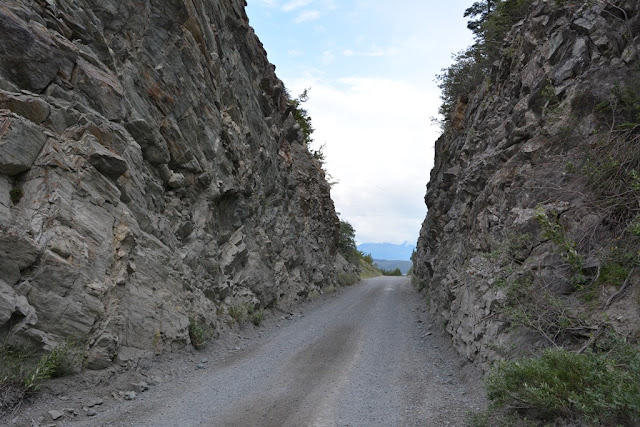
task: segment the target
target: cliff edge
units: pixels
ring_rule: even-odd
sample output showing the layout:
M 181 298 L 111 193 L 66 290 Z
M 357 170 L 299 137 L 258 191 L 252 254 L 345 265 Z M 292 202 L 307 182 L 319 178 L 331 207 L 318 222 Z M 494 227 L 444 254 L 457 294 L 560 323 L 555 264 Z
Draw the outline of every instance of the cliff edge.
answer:
M 436 157 L 425 199 L 429 210 L 418 240 L 415 269 L 433 310 L 440 317 L 460 353 L 486 369 L 496 360 L 540 353 L 541 349 L 563 347 L 580 351 L 615 333 L 633 343 L 640 339 L 640 277 L 638 248 L 640 239 L 640 152 L 637 145 L 640 126 L 639 3 L 626 1 L 559 2 L 531 0 L 524 19 L 511 28 L 485 80 L 471 91 L 458 97 L 446 122 L 446 130 L 436 143 Z
M 88 368 L 96 369 L 191 343 L 189 325 L 197 324 L 216 333 L 231 320 L 228 308 L 241 306 L 251 310 L 282 308 L 337 284 L 336 253 L 339 224 L 321 166 L 308 151 L 283 86 L 249 24 L 243 0 L 171 0 L 134 2 L 78 0 L 34 1 L 7 0 L 0 4 L 0 280 L 0 326 L 5 344 L 47 350 L 70 338 L 86 347 Z

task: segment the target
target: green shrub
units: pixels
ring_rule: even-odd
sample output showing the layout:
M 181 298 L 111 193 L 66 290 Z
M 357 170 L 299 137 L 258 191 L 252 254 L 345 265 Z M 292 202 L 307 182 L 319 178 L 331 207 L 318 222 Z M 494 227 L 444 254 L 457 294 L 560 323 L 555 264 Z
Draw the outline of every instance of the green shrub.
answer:
M 394 268 L 396 269 L 390 270 L 380 269 L 380 270 L 384 276 L 401 276 L 403 275 L 400 269 L 398 268 Z
M 640 237 L 640 214 L 637 214 L 630 223 L 628 228 L 631 233 L 635 235 Z
M 365 254 L 365 253 L 361 251 L 356 251 L 358 252 L 358 256 L 360 260 L 368 264 L 373 265 L 373 258 L 371 254 Z
M 264 310 L 260 309 L 255 311 L 251 314 L 251 318 L 252 322 L 255 326 L 260 326 L 260 325 L 264 319 Z
M 192 346 L 196 349 L 200 349 L 204 348 L 211 337 L 211 332 L 209 328 L 203 325 L 195 318 L 191 318 L 188 329 L 189 335 L 191 342 Z
M 13 204 L 15 204 L 19 203 L 23 196 L 23 191 L 20 187 L 15 187 L 10 190 L 10 200 L 11 200 Z
M 497 310 L 513 327 L 522 327 L 539 334 L 553 345 L 580 337 L 584 330 L 589 330 L 588 320 L 583 312 L 578 308 L 572 306 L 561 296 L 555 295 L 547 286 L 537 282 L 531 277 L 523 277 L 518 280 L 510 281 L 499 281 L 496 286 L 506 288 L 506 299 L 503 306 Z
M 360 278 L 359 278 L 358 274 L 354 273 L 338 272 L 337 278 L 340 286 L 350 286 L 358 282 Z M 325 291 L 326 293 L 326 288 Z
M 69 375 L 80 367 L 83 355 L 76 343 L 71 340 L 66 340 L 38 358 L 33 352 L 20 348 L 4 346 L 0 349 L 0 413 L 4 410 L 19 404 L 27 393 L 36 392 L 44 380 L 51 378 Z
M 602 266 L 600 274 L 598 278 L 598 284 L 603 285 L 608 285 L 619 286 L 625 281 L 629 274 L 629 268 L 626 267 L 616 262 L 605 262 Z
M 535 210 L 535 217 L 542 228 L 542 237 L 550 240 L 557 245 L 564 260 L 570 264 L 574 268 L 577 273 L 581 273 L 583 265 L 583 260 L 576 247 L 576 243 L 567 237 L 563 228 L 558 222 L 557 219 L 550 219 L 542 206 L 538 206 Z M 553 211 L 551 215 L 557 218 L 557 214 Z
M 232 305 L 228 307 L 228 313 L 231 318 L 238 323 L 242 323 L 246 320 L 248 313 L 247 306 L 243 304 L 239 304 L 237 305 Z
M 607 423 L 631 425 L 640 421 L 640 356 L 636 348 L 625 344 L 606 352 L 599 353 L 589 352 L 579 354 L 560 349 L 545 351 L 542 356 L 498 363 L 493 369 L 488 378 L 487 389 L 492 408 L 518 412 L 530 419 L 550 421 L 558 417 L 581 420 L 590 423 L 603 424 Z
M 308 101 L 309 97 L 308 95 L 309 89 L 305 89 L 297 98 L 290 101 L 290 102 L 294 108 L 294 117 L 300 128 L 303 134 L 304 143 L 309 144 L 314 140 L 310 136 L 314 131 L 313 126 L 312 128 L 311 118 L 306 109 L 301 106 Z M 322 155 L 322 151 L 321 149 L 317 152 Z

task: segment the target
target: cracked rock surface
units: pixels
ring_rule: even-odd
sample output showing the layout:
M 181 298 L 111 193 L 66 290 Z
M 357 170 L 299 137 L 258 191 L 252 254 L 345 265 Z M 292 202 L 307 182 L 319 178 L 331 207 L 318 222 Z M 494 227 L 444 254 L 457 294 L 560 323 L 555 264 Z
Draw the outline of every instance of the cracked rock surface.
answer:
M 89 369 L 102 369 L 115 362 L 125 365 L 143 356 L 188 345 L 190 321 L 205 325 L 216 335 L 226 325 L 228 307 L 241 304 L 254 309 L 285 307 L 337 284 L 338 238 L 338 221 L 321 165 L 311 156 L 293 116 L 284 89 L 249 23 L 241 0 L 150 1 L 82 0 L 34 1 L 7 0 L 0 3 L 0 273 L 0 328 L 8 343 L 41 351 L 71 338 L 85 347 Z
M 544 210 L 584 260 L 583 273 L 593 282 L 606 259 L 605 246 L 627 232 L 616 225 L 617 218 L 629 214 L 613 212 L 589 182 L 589 174 L 599 174 L 594 158 L 610 156 L 614 164 L 620 148 L 602 149 L 617 124 L 602 113 L 602 107 L 616 104 L 615 91 L 625 87 L 637 95 L 640 36 L 640 4 L 626 1 L 567 2 L 563 5 L 549 1 L 533 1 L 528 15 L 508 32 L 500 60 L 494 63 L 487 81 L 455 106 L 449 128 L 436 142 L 436 157 L 425 199 L 428 209 L 417 246 L 416 273 L 424 286 L 432 311 L 444 322 L 459 352 L 486 370 L 496 360 L 526 355 L 550 345 L 549 339 L 522 328 L 514 328 L 502 311 L 509 298 L 508 285 L 529 282 L 570 309 L 580 306 L 579 295 L 574 295 L 576 274 L 554 242 L 544 236 L 535 208 Z M 637 285 L 635 290 L 605 313 L 587 309 L 585 316 L 594 325 L 609 317 L 614 327 L 625 335 L 640 338 Z M 616 164 L 638 162 L 637 138 L 625 156 Z M 604 286 L 595 297 L 605 302 L 616 290 Z M 638 209 L 638 199 L 620 209 Z M 630 283 L 640 283 L 638 273 L 629 275 Z M 587 339 L 592 330 L 586 327 L 582 332 Z

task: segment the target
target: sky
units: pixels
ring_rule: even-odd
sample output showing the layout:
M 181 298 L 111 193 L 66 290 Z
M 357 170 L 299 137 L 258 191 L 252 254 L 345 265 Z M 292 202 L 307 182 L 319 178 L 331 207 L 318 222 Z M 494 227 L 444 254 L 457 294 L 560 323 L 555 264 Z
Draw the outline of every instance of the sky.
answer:
M 331 195 L 341 219 L 348 221 L 355 229 L 357 243 L 416 243 L 421 225 L 427 211 L 424 199 L 434 156 L 434 144 L 440 132 L 437 124 L 433 124 L 431 118 L 436 117 L 440 101 L 435 76 L 452 63 L 451 55 L 470 45 L 473 37 L 462 14 L 473 0 L 428 1 L 424 0 L 253 0 L 248 0 L 247 12 L 252 26 L 265 47 L 270 62 L 276 65 L 276 72 L 294 98 L 309 88 L 309 99 L 304 106 L 308 111 L 314 128 L 312 149 L 317 149 L 324 144 L 325 168 L 336 183 L 332 188 Z

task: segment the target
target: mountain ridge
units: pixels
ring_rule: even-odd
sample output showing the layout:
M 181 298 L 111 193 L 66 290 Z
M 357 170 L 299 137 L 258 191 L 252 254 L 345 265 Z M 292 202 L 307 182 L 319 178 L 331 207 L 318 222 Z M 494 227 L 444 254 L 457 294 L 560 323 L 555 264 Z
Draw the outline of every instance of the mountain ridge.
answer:
M 357 246 L 358 250 L 365 253 L 371 254 L 374 259 L 398 260 L 407 261 L 411 259 L 411 255 L 416 246 L 404 241 L 402 244 L 385 243 L 362 243 Z

